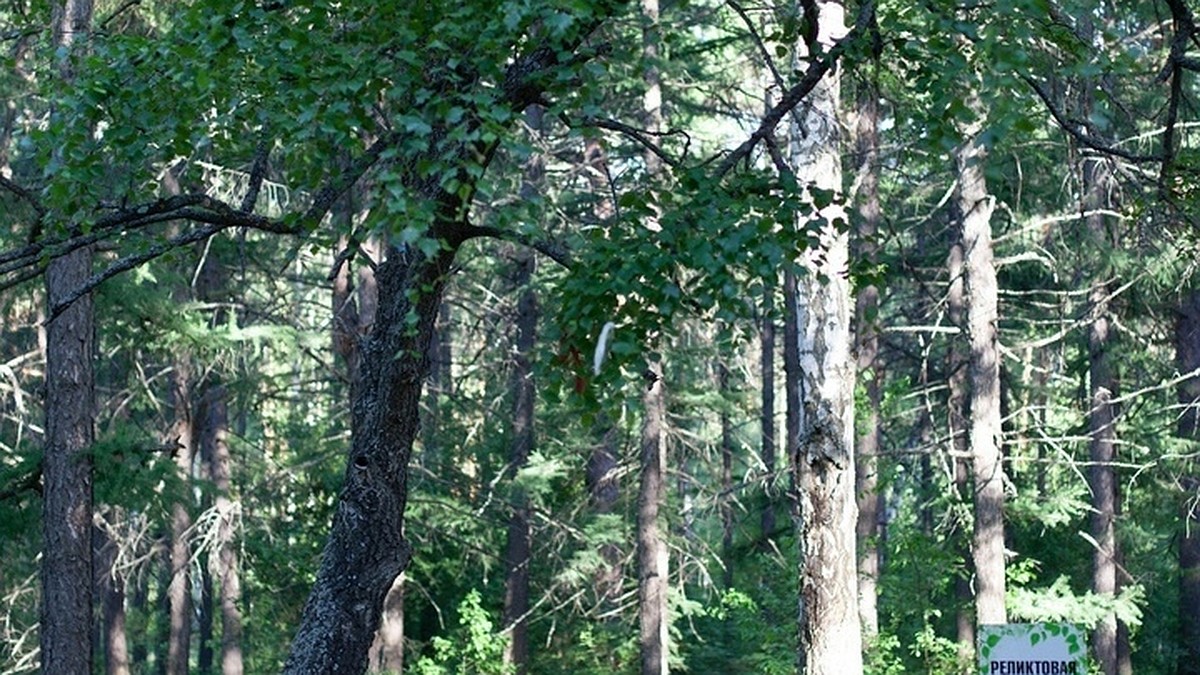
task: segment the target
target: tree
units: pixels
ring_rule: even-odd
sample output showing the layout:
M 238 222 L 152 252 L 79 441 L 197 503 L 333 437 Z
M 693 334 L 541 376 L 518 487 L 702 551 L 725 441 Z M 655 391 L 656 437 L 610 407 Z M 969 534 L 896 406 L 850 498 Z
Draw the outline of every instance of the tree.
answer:
M 792 370 L 798 369 L 802 385 L 799 400 L 790 400 L 788 405 L 800 404 L 797 438 L 789 441 L 798 507 L 800 583 L 798 670 L 813 673 L 854 673 L 863 670 L 858 604 L 855 530 L 858 512 L 854 487 L 854 402 L 855 366 L 851 349 L 851 292 L 849 278 L 849 241 L 843 208 L 832 199 L 842 191 L 840 73 L 831 70 L 817 83 L 804 110 L 791 131 L 790 162 L 797 181 L 808 191 L 815 204 L 817 246 L 805 252 L 803 276 L 797 280 L 794 315 L 798 360 Z M 798 11 L 813 12 L 811 30 L 797 52 L 812 57 L 828 51 L 847 33 L 843 7 L 836 2 L 800 3 Z
M 83 675 L 91 672 L 92 656 L 91 641 L 93 564 L 92 553 L 92 463 L 88 452 L 93 441 L 94 379 L 93 367 L 94 325 L 92 298 L 85 295 L 57 317 L 52 309 L 85 284 L 91 275 L 92 249 L 86 245 L 65 256 L 55 258 L 46 266 L 46 296 L 51 310 L 46 326 L 46 441 L 42 467 L 43 495 L 42 619 L 40 624 L 41 666 L 45 672 Z M 58 75 L 68 88 L 74 78 L 74 61 L 86 43 L 92 20 L 91 0 L 65 0 L 52 6 L 53 45 L 58 52 Z

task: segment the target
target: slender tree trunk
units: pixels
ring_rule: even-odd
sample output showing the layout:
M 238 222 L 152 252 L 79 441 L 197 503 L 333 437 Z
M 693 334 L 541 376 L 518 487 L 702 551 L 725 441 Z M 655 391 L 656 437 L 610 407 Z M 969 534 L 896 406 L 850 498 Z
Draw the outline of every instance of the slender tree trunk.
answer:
M 1179 538 L 1180 595 L 1179 612 L 1180 635 L 1178 644 L 1183 648 L 1178 658 L 1178 674 L 1183 675 L 1200 675 L 1200 507 L 1194 497 L 1200 489 L 1200 479 L 1193 475 L 1186 475 L 1180 480 L 1184 501 L 1182 508 Z M 1180 302 L 1175 327 L 1176 366 L 1180 372 L 1187 373 L 1200 367 L 1200 291 L 1192 291 Z M 1177 433 L 1182 437 L 1196 441 L 1200 440 L 1200 377 L 1193 377 L 1179 384 L 1178 397 L 1185 410 L 1179 419 Z
M 637 550 L 639 577 L 639 610 L 641 669 L 642 675 L 663 675 L 668 672 L 667 664 L 669 653 L 667 594 L 668 588 L 668 553 L 660 531 L 659 514 L 665 494 L 665 452 L 662 426 L 665 414 L 661 365 L 654 361 L 647 367 L 645 388 L 642 398 L 644 416 L 641 437 L 641 469 L 637 513 Z
M 536 393 L 531 359 L 535 345 L 539 311 L 536 293 L 531 285 L 536 262 L 528 248 L 514 251 L 514 285 L 519 291 L 513 338 L 511 384 L 512 406 L 512 438 L 508 462 L 513 476 L 526 465 L 535 443 L 534 410 Z M 503 617 L 505 627 L 510 633 L 503 656 L 505 665 L 510 666 L 520 675 L 528 672 L 529 648 L 527 615 L 530 608 L 530 573 L 531 535 L 528 498 L 522 493 L 514 492 L 513 512 L 510 517 L 506 550 L 506 572 Z M 521 191 L 523 199 L 532 200 L 541 187 L 544 171 L 544 159 L 536 154 L 527 164 Z M 525 111 L 526 124 L 534 134 L 542 132 L 544 111 L 541 105 L 532 105 Z
M 864 382 L 867 398 L 864 418 L 858 425 L 856 456 L 856 488 L 859 510 L 856 531 L 858 550 L 859 615 L 865 639 L 873 639 L 878 633 L 878 587 L 880 571 L 880 527 L 881 499 L 879 494 L 878 465 L 881 432 L 880 417 L 882 368 L 878 362 L 879 342 L 876 322 L 879 306 L 879 290 L 874 284 L 869 284 L 859 289 L 855 309 L 855 344 L 859 379 Z M 856 231 L 859 257 L 869 263 L 875 263 L 877 246 L 874 241 L 880 220 L 878 138 L 878 94 L 874 86 L 869 86 L 860 94 L 857 113 L 856 154 L 859 175 L 857 200 L 858 222 Z
M 115 566 L 117 555 L 117 545 L 103 527 L 95 526 L 94 531 L 95 564 L 97 573 L 96 584 L 97 593 L 100 599 L 102 639 L 104 654 L 105 672 L 109 675 L 130 675 L 130 668 L 126 626 L 125 601 L 125 581 Z
M 791 458 L 798 495 L 800 563 L 798 670 L 813 675 L 860 673 L 863 668 L 858 604 L 854 443 L 855 364 L 852 353 L 851 324 L 852 297 L 849 279 L 849 236 L 835 221 L 847 219 L 843 207 L 834 203 L 819 213 L 824 222 L 817 222 L 819 246 L 804 253 L 807 273 L 798 283 L 795 313 L 800 383 L 799 435 Z M 791 133 L 791 161 L 799 184 L 842 194 L 840 74 L 834 69 L 812 90 L 802 116 Z M 817 20 L 814 44 L 801 44 L 798 55 L 829 47 L 846 33 L 844 6 L 835 2 L 816 2 Z
M 764 499 L 761 517 L 761 545 L 766 546 L 775 533 L 776 525 L 775 495 L 776 485 L 775 358 L 776 345 L 774 309 L 775 279 L 768 279 L 764 285 L 764 292 L 760 333 L 761 387 L 761 414 L 760 421 L 761 445 L 760 454 L 766 476 L 764 487 Z
M 1116 450 L 1115 410 L 1111 400 L 1117 388 L 1109 355 L 1110 331 L 1108 312 L 1108 289 L 1101 270 L 1092 281 L 1089 296 L 1091 314 L 1088 335 L 1090 408 L 1088 412 L 1090 451 L 1089 485 L 1092 495 L 1091 533 L 1097 545 L 1094 555 L 1092 591 L 1099 596 L 1114 597 L 1118 589 L 1116 557 L 1115 518 L 1117 506 L 1116 484 L 1113 466 Z M 1103 167 L 1094 159 L 1084 165 L 1083 176 L 1087 230 L 1098 253 L 1107 242 L 1104 218 L 1094 212 L 1104 205 L 1104 184 Z M 1092 642 L 1097 661 L 1103 675 L 1117 675 L 1117 619 L 1115 613 L 1108 613 L 1097 625 L 1093 633 Z
M 988 194 L 984 173 L 986 150 L 979 138 L 981 128 L 974 126 L 964 134 L 967 140 L 956 156 L 959 179 L 957 199 L 962 217 L 962 239 L 964 251 L 964 270 L 968 302 L 967 325 L 971 345 L 969 362 L 970 402 L 969 440 L 973 465 L 974 491 L 974 525 L 972 547 L 975 570 L 976 621 L 980 624 L 1006 624 L 1004 536 L 1003 514 L 1004 506 L 1003 470 L 1001 459 L 1000 360 L 998 345 L 998 287 L 993 257 L 990 222 L 995 199 Z M 971 109 L 980 110 L 981 104 L 974 98 Z
M 92 464 L 88 451 L 94 440 L 94 376 L 93 367 L 94 333 L 93 302 L 89 293 L 46 325 L 46 405 L 45 446 L 42 471 L 43 487 L 40 649 L 42 672 L 55 674 L 90 675 L 92 665 L 91 632 L 93 599 L 92 520 Z M 88 246 L 65 256 L 51 260 L 45 273 L 48 305 L 54 307 L 91 277 L 92 251 Z M 70 50 L 76 41 L 84 39 L 92 21 L 91 0 L 65 0 L 52 5 L 53 41 L 56 49 Z M 60 59 L 60 75 L 68 84 L 72 79 L 70 55 Z
M 591 447 L 586 467 L 586 483 L 592 507 L 597 514 L 611 514 L 616 508 L 619 495 L 617 449 L 618 429 L 609 420 L 602 418 L 596 424 L 599 438 Z M 593 212 L 598 222 L 607 222 L 616 214 L 611 196 L 611 186 L 604 147 L 598 139 L 585 139 L 584 162 L 589 183 L 595 198 Z M 624 573 L 622 566 L 623 555 L 618 545 L 609 543 L 602 546 L 600 553 L 605 563 L 596 574 L 596 588 L 599 609 L 607 616 L 616 616 L 610 613 L 621 593 Z
M 661 364 L 655 357 L 647 365 L 645 389 L 642 396 L 643 418 L 641 437 L 641 464 L 637 510 L 637 549 L 639 584 L 639 638 L 642 675 L 665 675 L 668 671 L 670 621 L 667 600 L 669 573 L 669 556 L 659 522 L 659 512 L 666 499 L 666 465 L 663 426 L 665 418 L 664 387 Z M 646 129 L 651 133 L 660 132 L 663 126 L 661 81 L 658 66 L 660 37 L 659 32 L 659 0 L 642 0 L 643 49 L 642 53 L 645 87 L 643 116 Z M 652 178 L 661 170 L 661 162 L 656 155 L 649 152 L 644 154 L 647 175 Z
M 169 552 L 170 583 L 168 589 L 168 623 L 169 629 L 167 665 L 167 675 L 186 675 L 189 671 L 192 605 L 191 600 L 190 567 L 191 552 L 188 537 L 192 522 L 188 504 L 181 501 L 172 506 L 171 529 Z M 190 369 L 187 357 L 181 356 L 176 359 L 170 378 L 170 399 L 175 420 L 169 433 L 168 442 L 176 444 L 175 453 L 176 472 L 185 483 L 191 479 L 194 450 L 190 385 Z M 180 499 L 186 498 L 190 491 L 184 491 Z
M 720 446 L 721 460 L 721 496 L 719 504 L 722 526 L 722 542 L 721 553 L 723 586 L 727 589 L 734 589 L 734 556 L 733 465 L 734 452 L 733 425 L 729 409 L 731 403 L 730 374 L 724 359 L 728 356 L 724 354 L 718 358 L 716 365 L 718 390 L 722 398 L 722 408 L 720 414 L 721 442 Z
M 969 663 L 973 660 L 975 648 L 974 594 L 971 583 L 974 562 L 968 535 L 970 528 L 968 513 L 971 492 L 968 436 L 969 398 L 968 382 L 969 348 L 963 349 L 962 340 L 951 340 L 947 359 L 948 383 L 947 418 L 948 454 L 949 465 L 952 469 L 954 497 L 952 506 L 950 538 L 962 559 L 964 570 L 954 575 L 956 639 L 960 661 Z M 948 282 L 947 299 L 948 315 L 952 325 L 966 331 L 967 302 L 965 276 L 965 256 L 960 227 L 953 234 L 947 261 Z

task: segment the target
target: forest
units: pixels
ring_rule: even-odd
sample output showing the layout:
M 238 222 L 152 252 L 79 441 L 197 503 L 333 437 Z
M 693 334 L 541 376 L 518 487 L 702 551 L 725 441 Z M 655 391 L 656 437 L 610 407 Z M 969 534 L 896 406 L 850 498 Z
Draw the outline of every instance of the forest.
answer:
M 975 674 L 979 626 L 1023 622 L 1074 623 L 1087 637 L 1088 672 L 1200 674 L 1200 37 L 1192 0 L 853 0 L 377 0 L 6 0 L 0 13 L 0 674 L 501 673 Z

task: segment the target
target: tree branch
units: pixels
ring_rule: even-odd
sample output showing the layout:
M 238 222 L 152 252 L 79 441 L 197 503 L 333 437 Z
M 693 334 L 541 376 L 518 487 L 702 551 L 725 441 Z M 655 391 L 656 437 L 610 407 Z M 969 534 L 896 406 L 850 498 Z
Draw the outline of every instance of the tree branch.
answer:
M 819 56 L 810 64 L 800 81 L 784 92 L 780 102 L 771 109 L 763 118 L 759 126 L 750 137 L 724 158 L 715 171 L 715 178 L 719 179 L 723 177 L 739 163 L 747 159 L 756 146 L 772 133 L 786 115 L 799 104 L 835 65 L 837 61 L 869 28 L 875 12 L 875 0 L 868 0 L 861 6 L 854 25 L 848 33 L 823 55 Z
M 1136 163 L 1147 163 L 1162 162 L 1162 155 L 1143 155 L 1123 150 L 1117 147 L 1098 140 L 1079 129 L 1079 125 L 1071 123 L 1050 99 L 1049 94 L 1035 81 L 1027 75 L 1019 76 L 1035 91 L 1059 126 L 1082 145 L 1107 155 L 1115 156 Z
M 39 220 L 45 216 L 46 211 L 38 199 L 31 192 L 7 178 L 0 176 L 0 186 L 17 196 L 19 198 L 29 203 L 37 214 Z

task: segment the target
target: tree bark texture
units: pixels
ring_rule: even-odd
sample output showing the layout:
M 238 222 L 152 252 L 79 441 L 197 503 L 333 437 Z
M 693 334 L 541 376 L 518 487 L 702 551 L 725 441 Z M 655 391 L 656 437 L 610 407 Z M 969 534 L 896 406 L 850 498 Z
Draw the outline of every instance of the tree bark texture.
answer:
M 643 412 L 640 461 L 641 466 L 637 507 L 637 550 L 639 585 L 639 639 L 642 675 L 666 675 L 669 652 L 669 620 L 667 602 L 669 565 L 668 552 L 662 537 L 659 519 L 665 493 L 666 460 L 662 426 L 665 418 L 664 388 L 661 365 L 654 361 L 647 370 L 645 387 L 642 398 Z
M 969 390 L 968 386 L 969 348 L 964 349 L 961 339 L 950 343 L 947 359 L 948 386 L 946 434 L 948 438 L 947 461 L 952 470 L 954 495 L 950 520 L 951 526 L 949 537 L 962 559 L 964 570 L 954 576 L 956 639 L 960 660 L 970 663 L 974 656 L 975 646 L 974 596 L 971 579 L 974 562 L 968 534 L 971 528 L 969 514 L 971 489 L 968 435 L 969 431 Z M 967 303 L 965 277 L 965 256 L 960 227 L 953 234 L 947 261 L 948 282 L 947 305 L 950 323 L 966 332 Z
M 967 295 L 967 327 L 970 340 L 969 370 L 970 396 L 969 442 L 973 465 L 974 491 L 974 524 L 972 546 L 975 574 L 975 604 L 977 624 L 1006 624 L 1004 536 L 1004 477 L 1001 459 L 1000 362 L 998 339 L 998 286 L 993 258 L 990 221 L 995 199 L 988 194 L 984 171 L 987 150 L 979 139 L 981 129 L 972 127 L 965 135 L 967 139 L 956 155 L 959 183 L 957 199 L 961 216 L 965 284 Z M 980 104 L 974 100 L 971 108 L 978 109 Z
M 1101 270 L 1092 281 L 1089 291 L 1090 319 L 1087 336 L 1089 360 L 1089 401 L 1088 422 L 1090 445 L 1089 485 L 1092 495 L 1091 534 L 1097 546 L 1093 554 L 1092 591 L 1099 596 L 1112 598 L 1118 593 L 1117 556 L 1115 525 L 1117 499 L 1114 466 L 1117 445 L 1115 407 L 1111 402 L 1116 393 L 1116 382 L 1109 353 L 1111 337 L 1108 301 L 1109 291 Z M 1083 179 L 1085 198 L 1086 224 L 1092 244 L 1102 251 L 1107 239 L 1104 217 L 1095 212 L 1104 205 L 1104 171 L 1099 159 L 1094 158 L 1084 166 Z M 1108 613 L 1097 625 L 1092 634 L 1092 644 L 1097 662 L 1103 675 L 1117 675 L 1117 641 L 1118 627 L 1116 613 Z
M 731 394 L 729 379 L 730 375 L 725 359 L 729 357 L 728 350 L 722 349 L 715 366 L 717 377 L 717 387 L 722 399 L 722 408 L 720 414 L 721 445 L 721 497 L 719 507 L 721 517 L 722 529 L 721 560 L 722 564 L 722 582 L 725 589 L 734 589 L 734 520 L 733 487 L 733 465 L 734 453 L 733 424 L 728 407 Z
M 115 565 L 118 547 L 104 527 L 97 525 L 93 531 L 94 556 L 96 575 L 96 592 L 100 600 L 102 642 L 106 675 L 130 675 L 130 668 L 125 609 L 125 580 Z
M 835 223 L 847 219 L 844 209 L 836 202 L 821 210 L 818 221 L 800 223 L 800 227 L 816 227 L 818 245 L 803 254 L 807 274 L 798 280 L 795 311 L 800 386 L 799 433 L 792 461 L 798 499 L 800 557 L 798 671 L 815 675 L 830 675 L 861 672 L 863 667 L 858 603 L 854 442 L 855 363 L 852 352 L 851 321 L 852 294 L 849 278 L 849 238 L 847 230 Z M 840 73 L 832 69 L 811 92 L 807 104 L 791 132 L 790 160 L 800 184 L 842 195 Z M 802 44 L 798 54 L 829 48 L 846 33 L 844 7 L 836 2 L 816 2 L 816 33 L 812 44 Z
M 774 310 L 775 282 L 769 278 L 764 285 L 763 314 L 761 319 L 760 348 L 761 375 L 762 379 L 760 425 L 761 443 L 760 454 L 766 476 L 764 487 L 764 498 L 761 516 L 761 546 L 767 546 L 769 539 L 775 536 L 776 524 L 776 453 L 775 358 L 776 343 Z
M 855 346 L 858 376 L 864 383 L 867 401 L 863 420 L 859 423 L 856 450 L 856 491 L 859 510 L 856 531 L 858 550 L 859 614 L 864 637 L 869 639 L 878 634 L 878 588 L 881 562 L 880 539 L 881 498 L 879 493 L 878 462 L 881 435 L 880 418 L 882 368 L 879 363 L 879 338 L 876 320 L 879 306 L 879 289 L 872 283 L 859 289 L 855 307 Z M 860 95 L 856 123 L 856 158 L 858 165 L 857 224 L 856 233 L 858 257 L 870 264 L 875 262 L 877 245 L 874 240 L 881 218 L 879 193 L 878 118 L 878 93 L 872 85 Z
M 423 379 L 429 368 L 428 355 L 444 284 L 459 242 L 450 242 L 429 259 L 418 251 L 394 249 L 376 271 L 379 305 L 373 330 L 362 346 L 360 371 L 361 387 L 353 403 L 352 417 L 355 431 L 344 484 L 312 594 L 307 603 L 285 669 L 286 673 L 363 673 L 388 590 L 410 560 L 411 550 L 401 531 L 407 496 L 407 464 L 419 427 L 419 401 Z M 416 329 L 409 331 L 407 319 L 413 311 Z
M 94 315 L 91 294 L 80 298 L 46 326 L 46 404 L 45 445 L 42 470 L 43 486 L 40 647 L 42 672 L 69 675 L 90 675 L 92 666 L 91 627 L 93 606 L 92 509 L 92 462 L 88 452 L 94 440 Z M 45 275 L 48 305 L 52 308 L 86 283 L 91 274 L 93 252 L 89 246 L 50 261 Z M 89 31 L 92 17 L 91 0 L 65 0 L 52 4 L 53 42 L 56 49 L 69 49 Z M 60 75 L 68 84 L 72 79 L 70 54 L 60 59 Z
M 536 294 L 531 285 L 534 260 L 527 250 L 517 251 L 515 283 L 521 290 L 516 313 L 511 388 L 513 399 L 512 435 L 509 462 L 513 476 L 526 465 L 534 446 L 534 414 L 535 388 L 531 358 L 535 346 L 538 309 Z M 507 569 L 504 600 L 504 624 L 510 631 L 510 638 L 505 651 L 505 659 L 519 674 L 527 671 L 529 654 L 527 614 L 529 610 L 531 536 L 528 498 L 523 494 L 514 494 L 513 511 L 509 520 L 506 554 Z
M 1183 490 L 1179 539 L 1180 596 L 1179 613 L 1180 632 L 1179 643 L 1184 648 L 1178 659 L 1178 672 L 1182 675 L 1200 675 L 1200 478 L 1194 475 L 1184 475 L 1179 482 Z M 1200 291 L 1194 291 L 1183 298 L 1178 308 L 1175 327 L 1175 344 L 1177 369 L 1184 373 L 1200 368 Z M 1184 413 L 1180 416 L 1177 431 L 1181 437 L 1200 442 L 1200 377 L 1193 377 L 1181 383 L 1178 389 L 1179 403 L 1184 406 Z
M 178 502 L 172 505 L 171 529 L 168 553 L 170 576 L 168 591 L 168 623 L 169 629 L 167 665 L 167 675 L 187 675 L 189 668 L 192 611 L 190 573 L 191 550 L 188 537 L 193 522 L 188 503 Z M 185 484 L 192 479 L 192 467 L 195 454 L 192 419 L 192 403 L 190 391 L 190 368 L 187 356 L 180 356 L 176 361 L 169 380 L 170 384 L 169 399 L 172 406 L 174 422 L 168 434 L 167 442 L 175 445 L 174 454 L 177 474 Z M 186 499 L 191 493 L 187 490 L 181 492 L 181 498 Z

